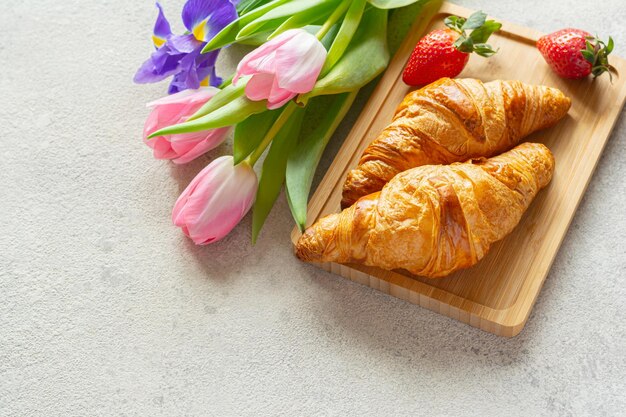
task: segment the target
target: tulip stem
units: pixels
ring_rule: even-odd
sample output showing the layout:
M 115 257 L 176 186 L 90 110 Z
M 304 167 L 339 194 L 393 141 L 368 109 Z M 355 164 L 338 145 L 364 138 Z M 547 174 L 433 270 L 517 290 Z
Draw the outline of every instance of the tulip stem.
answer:
M 323 40 L 322 39 L 339 19 L 346 11 L 351 3 L 351 0 L 345 0 L 341 2 L 338 8 L 334 10 L 334 11 L 325 22 L 317 33 L 316 36 L 319 40 Z
M 223 89 L 228 86 L 232 84 L 232 81 L 234 77 L 234 74 L 233 74 L 222 82 L 218 87 L 219 89 Z
M 294 101 L 290 101 L 265 136 L 262 141 L 259 145 L 245 160 L 250 166 L 254 166 L 254 165 L 272 141 L 273 139 L 280 130 L 291 116 L 298 106 L 296 105 Z

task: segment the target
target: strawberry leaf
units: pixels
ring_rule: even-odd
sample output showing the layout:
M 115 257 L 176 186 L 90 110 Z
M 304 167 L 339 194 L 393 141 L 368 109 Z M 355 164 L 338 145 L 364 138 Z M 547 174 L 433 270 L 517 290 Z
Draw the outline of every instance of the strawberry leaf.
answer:
M 485 22 L 482 26 L 477 28 L 471 32 L 470 37 L 475 44 L 481 44 L 486 42 L 492 34 L 500 29 L 502 24 L 491 20 Z
M 612 51 L 614 47 L 614 41 L 610 36 L 607 43 L 605 43 L 596 37 L 590 36 L 585 37 L 585 49 L 581 50 L 581 53 L 585 60 L 592 64 L 591 72 L 594 78 L 607 71 L 612 82 L 612 73 L 615 69 L 609 64 L 608 56 Z
M 461 52 L 470 53 L 474 51 L 474 44 L 472 39 L 468 37 L 461 36 L 460 35 L 454 43 L 455 48 Z
M 607 55 L 611 53 L 613 51 L 614 47 L 614 42 L 612 38 L 612 37 L 609 36 L 608 41 L 608 43 L 606 47 L 606 53 Z
M 458 16 L 449 16 L 445 18 L 444 23 L 447 27 L 461 34 L 463 33 L 463 29 L 462 28 L 466 21 L 466 19 Z
M 593 64 L 595 58 L 593 52 L 592 52 L 588 50 L 582 50 L 581 52 L 586 61 L 587 61 Z
M 474 52 L 479 55 L 485 57 L 489 57 L 497 53 L 497 50 L 494 50 L 491 45 L 483 43 L 479 44 L 474 44 Z
M 486 21 L 486 14 L 480 11 L 471 15 L 467 21 L 456 16 L 449 16 L 445 21 L 446 25 L 460 33 L 460 36 L 455 40 L 454 44 L 455 48 L 461 52 L 468 53 L 476 52 L 479 56 L 489 57 L 498 52 L 486 43 L 490 36 L 501 28 L 501 24 L 492 20 Z M 469 36 L 464 32 L 468 29 L 473 29 Z
M 467 30 L 476 29 L 484 25 L 486 20 L 487 15 L 481 11 L 477 11 L 470 16 L 463 24 L 461 28 L 463 30 Z

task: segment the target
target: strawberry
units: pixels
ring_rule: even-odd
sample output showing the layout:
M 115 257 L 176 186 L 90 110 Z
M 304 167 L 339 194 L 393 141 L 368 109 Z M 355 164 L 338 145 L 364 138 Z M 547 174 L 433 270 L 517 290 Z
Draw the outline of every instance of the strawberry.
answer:
M 608 64 L 608 57 L 614 46 L 611 36 L 606 44 L 586 31 L 571 28 L 567 28 L 541 37 L 537 42 L 537 48 L 551 68 L 561 77 L 575 79 L 580 79 L 592 74 L 596 77 L 607 71 L 612 79 L 611 72 L 615 70 Z
M 423 37 L 416 45 L 403 72 L 403 81 L 407 84 L 413 86 L 431 83 L 442 77 L 455 77 L 462 71 L 469 59 L 469 54 L 474 52 L 484 57 L 488 57 L 498 52 L 486 43 L 490 35 L 501 28 L 501 24 L 491 20 L 486 21 L 486 14 L 478 10 L 467 19 L 456 16 L 447 17 L 444 22 L 448 29 L 434 30 Z M 468 35 L 467 30 L 473 30 Z

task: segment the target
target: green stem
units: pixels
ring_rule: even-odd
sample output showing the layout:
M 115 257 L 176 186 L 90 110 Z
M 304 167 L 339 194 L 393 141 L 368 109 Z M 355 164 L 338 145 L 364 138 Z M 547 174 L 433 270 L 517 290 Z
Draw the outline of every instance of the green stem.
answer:
M 234 77 L 234 74 L 231 75 L 231 76 L 224 80 L 223 81 L 218 87 L 220 89 L 222 89 L 232 84 L 232 81 Z
M 297 105 L 291 100 L 267 133 L 259 145 L 245 160 L 250 166 L 254 166 L 255 164 L 276 135 L 284 125 L 296 109 Z
M 351 0 L 343 0 L 339 6 L 329 17 L 317 33 L 316 36 L 320 41 L 328 32 L 337 21 L 345 12 L 351 3 Z

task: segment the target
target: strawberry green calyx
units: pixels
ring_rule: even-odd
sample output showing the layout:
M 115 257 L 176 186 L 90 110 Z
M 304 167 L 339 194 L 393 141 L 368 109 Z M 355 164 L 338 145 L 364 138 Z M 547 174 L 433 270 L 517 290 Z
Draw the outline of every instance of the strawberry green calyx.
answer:
M 586 48 L 580 51 L 585 59 L 592 65 L 591 72 L 595 78 L 605 72 L 608 72 L 611 80 L 612 80 L 611 72 L 616 72 L 615 68 L 610 65 L 608 61 L 608 56 L 612 51 L 614 47 L 613 39 L 609 36 L 607 44 L 605 43 L 596 36 L 585 36 Z
M 444 20 L 445 26 L 460 34 L 454 44 L 455 48 L 461 52 L 468 53 L 474 52 L 480 56 L 487 57 L 494 55 L 497 51 L 492 48 L 492 46 L 486 43 L 488 39 L 492 34 L 500 29 L 502 25 L 494 20 L 486 20 L 487 15 L 481 11 L 477 11 L 467 19 L 456 16 L 449 16 Z M 471 30 L 469 34 L 466 31 Z

